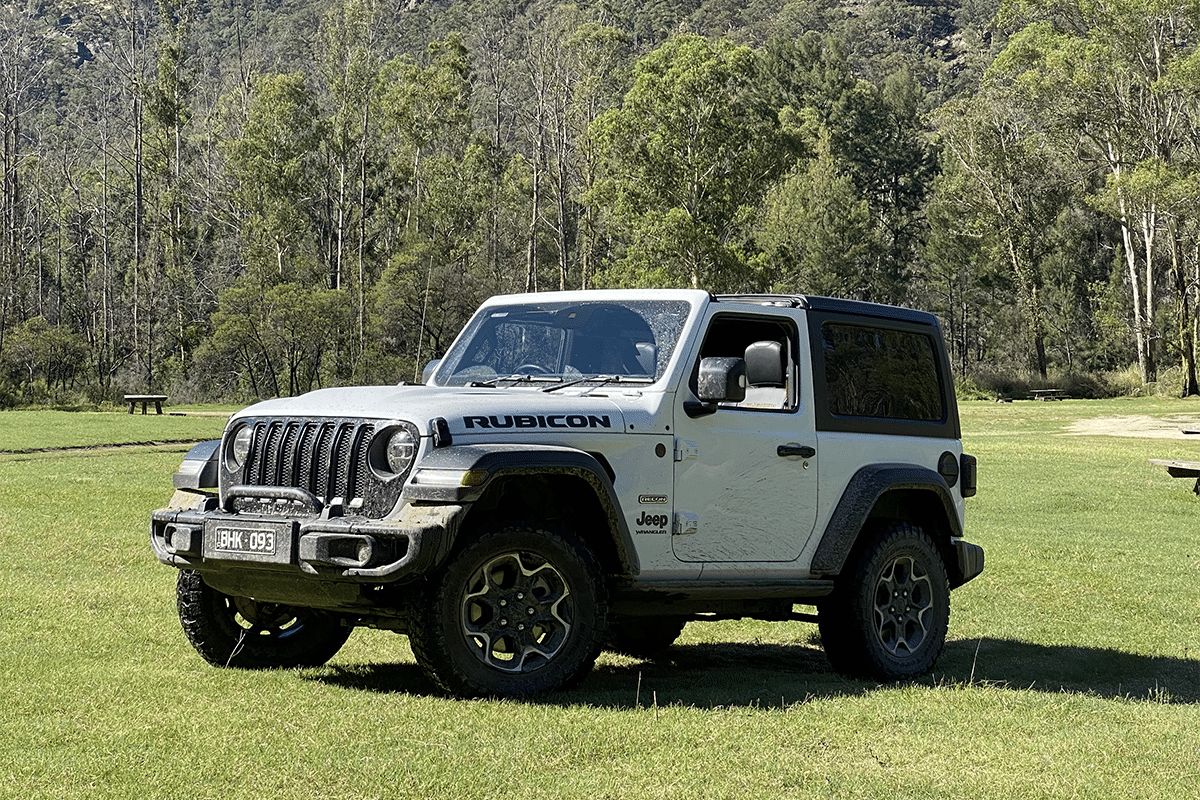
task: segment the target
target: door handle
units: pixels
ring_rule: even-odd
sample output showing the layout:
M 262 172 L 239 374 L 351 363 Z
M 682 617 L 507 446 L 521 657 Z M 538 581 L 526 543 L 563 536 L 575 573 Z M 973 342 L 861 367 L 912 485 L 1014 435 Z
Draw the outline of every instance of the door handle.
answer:
M 788 443 L 777 446 L 777 455 L 781 457 L 791 457 L 796 456 L 807 459 L 816 456 L 816 449 L 812 446 L 795 443 Z

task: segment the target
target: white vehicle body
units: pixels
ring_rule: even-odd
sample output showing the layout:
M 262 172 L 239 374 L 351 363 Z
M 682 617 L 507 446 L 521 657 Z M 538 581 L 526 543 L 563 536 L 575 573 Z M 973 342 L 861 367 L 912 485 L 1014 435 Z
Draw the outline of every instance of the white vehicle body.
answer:
M 520 520 L 543 519 L 574 532 L 563 537 L 595 557 L 613 628 L 656 617 L 679 620 L 736 616 L 788 618 L 794 604 L 828 605 L 872 530 L 897 530 L 932 547 L 952 589 L 982 571 L 982 550 L 963 542 L 964 498 L 975 492 L 974 459 L 962 454 L 950 376 L 936 320 L 920 312 L 817 298 L 762 296 L 716 297 L 701 291 L 589 291 L 496 297 L 484 304 L 441 361 L 427 368 L 426 385 L 330 389 L 256 404 L 231 417 L 223 443 L 200 450 L 176 475 L 177 501 L 154 516 L 151 541 L 160 560 L 202 576 L 199 582 L 224 596 L 337 614 L 344 624 L 410 629 L 414 600 L 404 586 L 430 578 L 482 532 Z M 524 693 L 517 685 L 440 678 L 446 664 L 430 672 L 454 692 Z M 494 636 L 467 634 L 468 650 Z

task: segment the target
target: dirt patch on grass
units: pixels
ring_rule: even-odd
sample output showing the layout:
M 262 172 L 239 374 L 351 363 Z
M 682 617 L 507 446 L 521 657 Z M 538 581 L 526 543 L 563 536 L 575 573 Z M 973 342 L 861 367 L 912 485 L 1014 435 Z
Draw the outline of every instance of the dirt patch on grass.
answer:
M 1158 417 L 1146 415 L 1130 415 L 1126 416 L 1103 417 L 1080 420 L 1066 427 L 1067 433 L 1075 435 L 1105 435 L 1144 438 L 1186 439 L 1193 438 L 1200 443 L 1200 415 L 1178 415 Z
M 126 449 L 146 449 L 169 446 L 188 445 L 194 445 L 206 440 L 190 438 L 188 439 L 171 439 L 152 441 L 86 445 L 5 450 L 0 449 L 0 456 L 21 456 L 52 453 L 81 453 L 104 452 Z

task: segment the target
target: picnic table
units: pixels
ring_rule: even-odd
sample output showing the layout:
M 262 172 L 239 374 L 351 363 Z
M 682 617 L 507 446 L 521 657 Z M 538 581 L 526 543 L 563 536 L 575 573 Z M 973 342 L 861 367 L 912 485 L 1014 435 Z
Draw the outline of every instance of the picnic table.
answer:
M 1193 488 L 1193 493 L 1200 495 L 1200 462 L 1186 461 L 1170 459 L 1149 459 L 1149 463 L 1154 466 L 1165 467 L 1170 477 L 1183 478 L 1196 478 L 1196 483 Z
M 1033 400 L 1050 401 L 1065 399 L 1066 395 L 1065 390 L 1054 388 L 1044 388 L 1042 389 L 1031 389 L 1030 392 L 1033 396 Z
M 147 407 L 149 403 L 154 403 L 156 410 L 156 414 L 162 415 L 162 403 L 167 399 L 167 395 L 135 394 L 126 394 L 123 399 L 129 404 L 129 409 L 128 413 L 132 415 L 137 404 L 141 403 L 141 412 L 144 416 L 147 412 Z

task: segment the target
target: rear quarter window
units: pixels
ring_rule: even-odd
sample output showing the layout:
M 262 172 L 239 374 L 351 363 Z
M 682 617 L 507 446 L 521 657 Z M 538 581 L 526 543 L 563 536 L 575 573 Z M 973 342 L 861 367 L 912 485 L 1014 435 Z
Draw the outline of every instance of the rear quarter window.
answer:
M 892 319 L 883 314 L 865 315 L 839 313 L 840 309 L 821 309 L 808 311 L 809 340 L 812 354 L 813 386 L 817 430 L 825 431 L 958 439 L 961 435 L 951 373 L 937 320 L 929 314 L 899 310 Z
M 918 332 L 840 323 L 827 322 L 822 327 L 821 345 L 824 351 L 824 374 L 829 412 L 837 416 L 932 422 L 939 422 L 946 417 L 945 398 L 940 379 L 935 346 L 931 337 Z

